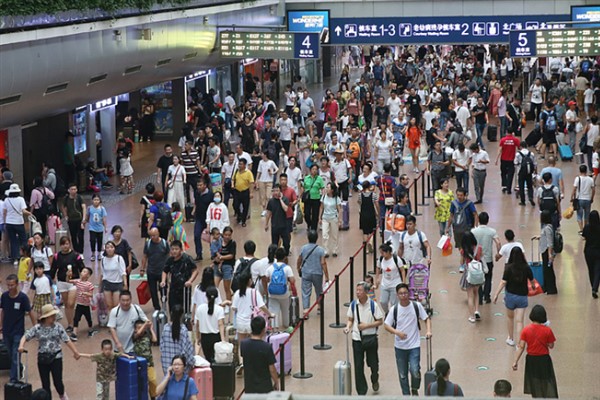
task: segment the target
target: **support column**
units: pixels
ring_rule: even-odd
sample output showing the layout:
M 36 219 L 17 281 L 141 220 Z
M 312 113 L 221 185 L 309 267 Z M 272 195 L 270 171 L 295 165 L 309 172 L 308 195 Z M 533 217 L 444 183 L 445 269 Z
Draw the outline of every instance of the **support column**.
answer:
M 8 165 L 13 174 L 13 182 L 18 183 L 22 189 L 24 186 L 23 145 L 22 130 L 21 126 L 8 127 Z
M 103 163 L 107 162 L 111 162 L 116 171 L 116 156 L 112 150 L 115 149 L 117 133 L 116 134 L 115 106 L 107 108 L 98 111 L 100 114 L 100 123 L 102 138 L 102 157 Z M 95 140 L 94 142 L 94 150 L 95 148 Z

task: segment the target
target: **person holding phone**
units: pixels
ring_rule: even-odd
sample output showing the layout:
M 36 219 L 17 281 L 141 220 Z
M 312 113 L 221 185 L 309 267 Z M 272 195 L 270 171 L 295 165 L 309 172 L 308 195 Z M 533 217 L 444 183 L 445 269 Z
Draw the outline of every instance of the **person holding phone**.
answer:
M 188 400 L 196 400 L 198 399 L 197 395 L 199 392 L 194 380 L 185 373 L 185 368 L 187 364 L 186 356 L 182 355 L 175 355 L 172 359 L 171 366 L 169 366 L 165 375 L 162 381 L 157 388 L 157 396 L 162 396 L 162 400 L 179 400 L 183 399 Z

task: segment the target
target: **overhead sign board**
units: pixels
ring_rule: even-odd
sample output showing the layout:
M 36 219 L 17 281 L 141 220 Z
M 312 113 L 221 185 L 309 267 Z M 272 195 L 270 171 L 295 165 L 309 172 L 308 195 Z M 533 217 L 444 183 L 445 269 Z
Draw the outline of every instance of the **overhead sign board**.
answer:
M 600 23 L 600 5 L 595 6 L 571 6 L 571 21 L 576 22 L 587 22 Z M 577 25 L 583 27 L 590 27 L 587 25 Z
M 510 30 L 562 29 L 567 25 L 563 23 L 554 23 L 558 21 L 569 21 L 570 15 L 513 15 L 506 16 L 404 17 L 366 18 L 332 18 L 330 24 L 330 44 L 335 45 L 370 44 L 435 44 L 446 43 L 450 44 L 477 43 L 508 43 Z
M 595 55 L 600 54 L 600 24 L 595 24 L 595 28 L 577 28 L 558 30 L 516 31 L 510 33 L 510 51 L 511 57 L 529 57 L 533 56 L 542 57 L 576 56 Z
M 311 32 L 320 34 L 321 43 L 328 43 L 329 39 L 329 21 L 330 15 L 329 10 L 287 10 L 287 30 L 291 32 Z
M 319 58 L 319 52 L 320 46 L 318 33 L 269 32 L 227 31 L 222 31 L 220 34 L 220 55 L 224 58 L 252 58 L 275 59 L 314 59 Z

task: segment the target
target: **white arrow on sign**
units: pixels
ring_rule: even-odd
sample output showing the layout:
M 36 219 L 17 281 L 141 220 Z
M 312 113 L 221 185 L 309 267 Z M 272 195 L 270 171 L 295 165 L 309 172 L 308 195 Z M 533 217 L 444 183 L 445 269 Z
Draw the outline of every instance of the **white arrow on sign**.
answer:
M 334 30 L 336 34 L 336 36 L 340 36 L 342 29 L 341 30 L 340 26 L 336 26 L 336 28 Z

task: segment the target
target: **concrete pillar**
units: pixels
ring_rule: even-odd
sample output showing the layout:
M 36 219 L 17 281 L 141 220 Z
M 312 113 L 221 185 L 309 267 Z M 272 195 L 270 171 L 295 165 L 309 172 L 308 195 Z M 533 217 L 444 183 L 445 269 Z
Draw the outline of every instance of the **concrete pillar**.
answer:
M 179 138 L 182 129 L 186 121 L 186 98 L 187 94 L 186 91 L 186 87 L 184 78 L 180 78 L 172 80 L 172 101 L 173 105 L 172 110 L 173 116 L 173 133 L 172 138 Z
M 22 189 L 24 187 L 24 170 L 23 165 L 24 161 L 23 156 L 23 147 L 22 130 L 21 126 L 8 127 L 8 157 L 9 155 L 8 165 L 13 174 L 13 182 L 18 183 Z
M 100 122 L 102 137 L 102 157 L 103 163 L 110 161 L 115 169 L 116 171 L 116 156 L 112 150 L 115 148 L 117 135 L 116 130 L 115 107 L 113 106 L 98 111 L 100 114 Z M 95 140 L 94 142 L 94 150 L 95 148 Z

